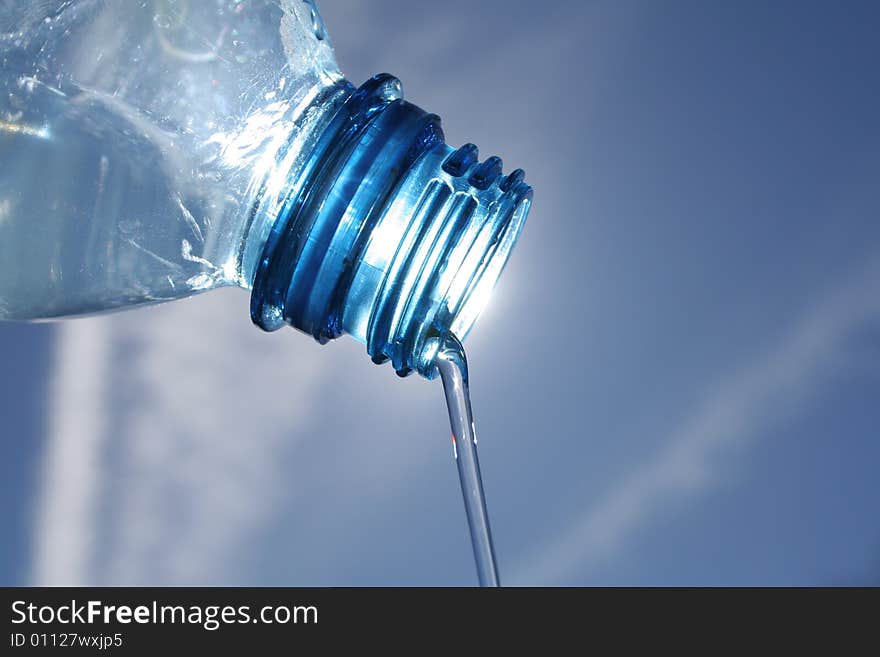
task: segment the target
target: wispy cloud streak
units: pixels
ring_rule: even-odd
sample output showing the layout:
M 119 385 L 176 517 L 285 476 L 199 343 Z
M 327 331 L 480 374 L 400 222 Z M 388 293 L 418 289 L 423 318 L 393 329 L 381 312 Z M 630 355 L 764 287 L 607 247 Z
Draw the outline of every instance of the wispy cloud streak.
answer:
M 876 258 L 860 271 L 814 305 L 773 349 L 721 380 L 676 430 L 672 431 L 662 443 L 664 447 L 655 457 L 639 465 L 564 530 L 521 561 L 511 573 L 510 581 L 523 584 L 569 582 L 574 574 L 590 572 L 609 557 L 668 504 L 686 495 L 695 495 L 712 485 L 723 466 L 719 462 L 725 450 L 748 444 L 797 406 L 800 401 L 815 393 L 828 383 L 827 369 L 845 350 L 848 337 L 858 327 L 880 321 L 880 258 Z
M 237 550 L 244 549 L 251 533 L 262 531 L 275 513 L 278 491 L 287 491 L 284 468 L 297 441 L 308 437 L 309 408 L 321 387 L 319 350 L 301 350 L 294 357 L 287 339 L 268 339 L 239 315 L 242 294 L 217 292 L 183 304 L 61 324 L 50 394 L 51 428 L 43 462 L 41 497 L 37 505 L 31 578 L 34 583 L 49 585 L 232 583 L 244 581 L 248 574 L 229 569 Z
M 41 498 L 38 502 L 35 525 L 34 554 L 31 577 L 36 585 L 85 585 L 94 553 L 95 515 L 101 477 L 101 461 L 102 443 L 105 438 L 105 410 L 107 371 L 106 323 L 92 318 L 71 323 L 61 330 L 55 348 L 54 374 L 49 396 L 50 426 L 42 473 Z

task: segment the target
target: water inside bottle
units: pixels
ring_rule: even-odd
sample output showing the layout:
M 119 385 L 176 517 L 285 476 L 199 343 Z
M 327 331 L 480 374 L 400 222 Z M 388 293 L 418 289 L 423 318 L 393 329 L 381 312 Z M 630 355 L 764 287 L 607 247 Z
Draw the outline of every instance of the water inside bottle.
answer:
M 199 168 L 184 158 L 185 149 L 171 145 L 175 138 L 133 117 L 137 112 L 118 99 L 108 99 L 69 84 L 62 90 L 41 82 L 26 81 L 29 121 L 9 122 L 0 120 L 0 148 L 9 165 L 0 176 L 0 197 L 5 201 L 0 221 L 0 319 L 33 319 L 90 313 L 119 307 L 189 296 L 194 292 L 235 282 L 235 268 L 229 266 L 231 243 L 219 229 L 222 211 L 232 202 L 219 195 L 220 182 L 209 185 L 194 180 Z M 173 158 L 179 170 L 169 170 L 168 163 Z
M 443 384 L 452 432 L 453 451 L 457 466 L 480 586 L 499 586 L 499 578 L 482 482 L 470 396 L 466 356 L 460 341 L 450 333 L 437 353 L 436 364 Z

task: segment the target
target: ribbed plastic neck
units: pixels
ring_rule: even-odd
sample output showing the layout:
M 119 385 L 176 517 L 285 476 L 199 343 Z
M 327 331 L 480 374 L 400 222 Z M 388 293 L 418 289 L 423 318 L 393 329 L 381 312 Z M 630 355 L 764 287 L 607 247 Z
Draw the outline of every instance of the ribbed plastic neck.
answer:
M 432 379 L 435 375 L 434 358 L 442 337 L 451 332 L 463 339 L 485 303 L 519 234 L 529 208 L 533 190 L 524 182 L 522 169 L 503 177 L 501 160 L 493 156 L 480 163 L 472 143 L 455 150 L 445 144 L 439 118 L 403 100 L 400 82 L 390 75 L 378 75 L 350 94 L 325 129 L 295 180 L 273 226 L 257 266 L 251 300 L 251 319 L 268 332 L 287 324 L 313 335 L 322 344 L 346 332 L 363 342 L 375 363 L 390 360 L 400 376 L 415 370 Z

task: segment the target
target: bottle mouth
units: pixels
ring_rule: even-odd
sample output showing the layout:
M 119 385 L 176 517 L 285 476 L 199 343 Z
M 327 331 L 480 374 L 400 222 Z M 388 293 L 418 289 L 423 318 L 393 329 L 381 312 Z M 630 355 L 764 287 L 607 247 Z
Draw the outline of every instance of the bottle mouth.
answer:
M 271 230 L 256 271 L 251 300 L 251 317 L 259 327 L 270 331 L 287 324 L 309 333 L 323 343 L 346 332 L 363 342 L 375 363 L 389 361 L 402 377 L 415 371 L 430 379 L 436 375 L 434 361 L 440 341 L 450 332 L 464 339 L 487 302 L 519 236 L 531 204 L 532 191 L 520 169 L 503 176 L 501 159 L 495 156 L 479 162 L 477 148 L 470 143 L 456 150 L 446 146 L 438 117 L 404 101 L 399 80 L 379 74 L 351 93 L 322 134 L 302 169 L 293 176 L 289 194 Z
M 392 258 L 372 257 L 369 247 L 363 259 L 384 271 L 384 284 L 370 305 L 370 314 L 363 334 L 370 354 L 377 363 L 389 359 L 399 375 L 406 375 L 413 369 L 429 379 L 437 375 L 434 363 L 437 349 L 450 332 L 463 341 L 486 305 L 520 234 L 531 203 L 532 189 L 522 181 L 524 173 L 519 169 L 507 176 L 501 175 L 501 160 L 495 156 L 479 163 L 477 148 L 470 143 L 455 151 L 444 144 L 435 147 L 414 165 L 400 194 L 401 204 L 411 207 L 408 218 L 405 208 L 389 213 L 389 217 L 400 216 L 405 227 L 402 231 L 392 218 L 390 231 L 383 235 L 384 224 L 376 227 L 376 251 L 395 248 Z M 351 322 L 353 333 L 360 333 L 357 323 Z
M 462 339 L 466 336 L 488 302 L 495 285 L 500 277 L 522 230 L 531 205 L 532 194 L 530 189 L 528 194 L 517 198 L 515 204 L 505 217 L 500 219 L 498 233 L 492 237 L 480 264 L 471 276 L 473 286 L 464 300 L 450 327 L 451 332 Z

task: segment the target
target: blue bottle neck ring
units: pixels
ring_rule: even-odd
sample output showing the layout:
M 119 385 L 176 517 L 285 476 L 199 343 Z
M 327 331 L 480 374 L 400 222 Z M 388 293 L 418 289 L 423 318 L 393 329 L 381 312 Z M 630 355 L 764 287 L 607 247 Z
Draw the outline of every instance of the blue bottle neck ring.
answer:
M 521 230 L 533 195 L 520 169 L 504 177 L 500 158 L 492 157 L 480 163 L 472 143 L 455 150 L 445 144 L 439 118 L 403 100 L 399 80 L 380 74 L 352 92 L 329 122 L 292 184 L 257 263 L 251 299 L 251 317 L 255 324 L 269 332 L 287 324 L 310 334 L 322 344 L 347 332 L 364 343 L 374 363 L 389 360 L 400 376 L 416 371 L 429 378 L 435 377 L 434 356 L 442 338 L 450 332 L 463 339 L 487 300 Z

